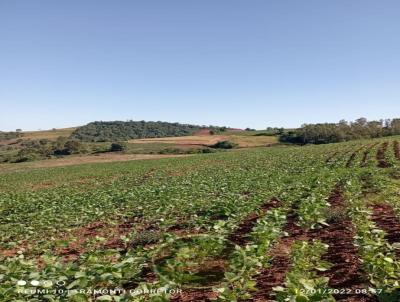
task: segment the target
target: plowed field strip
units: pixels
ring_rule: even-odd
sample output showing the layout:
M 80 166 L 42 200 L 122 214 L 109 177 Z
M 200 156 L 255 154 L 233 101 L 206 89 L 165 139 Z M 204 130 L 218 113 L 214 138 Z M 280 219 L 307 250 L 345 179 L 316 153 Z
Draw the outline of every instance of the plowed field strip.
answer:
M 377 227 L 385 231 L 386 235 L 385 237 L 390 244 L 396 243 L 400 243 L 400 221 L 396 214 L 391 206 L 383 203 L 373 205 L 373 211 L 372 220 L 376 223 Z M 396 250 L 396 255 L 400 260 L 400 250 Z
M 366 166 L 367 161 L 369 153 L 370 153 L 370 150 L 366 150 L 368 151 L 364 151 L 362 161 L 361 160 L 360 166 L 362 167 Z
M 353 243 L 353 239 L 355 232 L 351 220 L 347 217 L 341 215 L 345 209 L 343 194 L 340 186 L 336 186 L 331 195 L 328 201 L 332 206 L 332 211 L 337 212 L 339 216 L 331 221 L 329 226 L 320 229 L 305 231 L 296 225 L 297 217 L 294 215 L 290 215 L 284 229 L 290 236 L 281 239 L 281 240 L 270 253 L 274 257 L 270 267 L 263 270 L 257 278 L 257 285 L 258 291 L 255 293 L 250 301 L 274 301 L 273 291 L 273 287 L 284 285 L 286 274 L 290 268 L 290 253 L 292 244 L 298 240 L 309 240 L 318 239 L 329 245 L 328 251 L 322 258 L 331 263 L 332 267 L 322 275 L 330 278 L 329 285 L 331 289 L 345 290 L 346 294 L 334 294 L 335 298 L 339 301 L 354 302 L 358 301 L 365 302 L 373 302 L 377 301 L 375 297 L 356 293 L 356 289 L 364 289 L 368 287 L 368 282 L 362 269 L 360 261 L 357 256 L 357 249 Z
M 270 210 L 279 206 L 280 202 L 277 198 L 272 198 L 271 200 L 265 203 L 261 206 L 260 211 L 254 212 L 250 214 L 245 218 L 241 222 L 238 227 L 228 238 L 231 243 L 242 246 L 249 242 L 249 236 L 253 228 L 256 224 L 258 219 L 268 212 Z M 180 302 L 207 302 L 214 301 L 218 294 L 210 289 L 186 289 L 181 293 L 173 296 L 169 301 Z M 229 255 L 229 249 L 233 249 L 233 245 L 223 252 L 224 256 Z
M 277 207 L 280 202 L 274 198 L 269 201 L 263 204 L 261 208 L 261 213 L 254 212 L 250 214 L 240 223 L 238 227 L 228 238 L 229 241 L 233 243 L 238 245 L 243 246 L 247 243 L 249 239 L 249 235 L 252 229 L 255 225 L 258 219 L 271 209 Z
M 394 141 L 393 146 L 394 151 L 396 159 L 400 160 L 400 146 L 398 141 Z
M 319 239 L 324 243 L 329 245 L 327 253 L 323 255 L 322 259 L 332 264 L 332 268 L 320 274 L 329 278 L 329 287 L 338 290 L 339 294 L 334 294 L 336 301 L 356 302 L 360 301 L 367 302 L 377 301 L 376 297 L 356 293 L 356 290 L 368 288 L 368 281 L 366 275 L 361 266 L 361 262 L 357 256 L 358 252 L 356 247 L 353 243 L 353 239 L 355 235 L 355 231 L 350 218 L 345 215 L 345 203 L 342 190 L 340 186 L 336 186 L 328 200 L 332 207 L 330 213 L 335 213 L 328 222 L 330 224 L 326 228 L 313 230 L 309 236 L 313 239 Z
M 256 287 L 258 291 L 254 293 L 249 301 L 273 301 L 273 294 L 272 287 L 281 286 L 285 281 L 286 274 L 290 267 L 290 253 L 293 243 L 297 240 L 307 240 L 308 238 L 306 232 L 297 225 L 297 216 L 293 213 L 288 215 L 287 222 L 284 227 L 283 230 L 288 233 L 288 237 L 282 238 L 271 251 L 270 254 L 273 258 L 270 267 L 263 269 L 256 279 L 257 283 Z
M 346 164 L 346 168 L 347 168 L 351 167 L 353 162 L 357 155 L 357 152 L 353 152 L 355 153 L 352 153 L 349 159 Z
M 378 165 L 376 165 L 380 168 L 387 168 L 390 166 L 386 159 L 386 153 L 388 146 L 388 142 L 384 142 L 378 150 L 376 156 L 377 162 L 378 160 Z
M 350 168 L 353 164 L 353 163 L 356 158 L 358 154 L 365 146 L 362 146 L 360 147 L 351 154 L 346 164 L 346 168 Z
M 380 143 L 375 143 L 371 145 L 370 145 L 367 150 L 364 151 L 362 161 L 361 159 L 360 167 L 364 167 L 366 166 L 368 161 L 368 157 L 374 147 L 378 145 Z

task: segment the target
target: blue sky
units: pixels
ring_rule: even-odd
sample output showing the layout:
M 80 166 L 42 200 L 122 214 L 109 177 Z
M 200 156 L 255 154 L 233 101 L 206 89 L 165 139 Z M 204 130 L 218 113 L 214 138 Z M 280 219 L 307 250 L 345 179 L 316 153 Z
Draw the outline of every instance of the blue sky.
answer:
M 112 1 L 100 0 L 36 1 L 0 0 L 0 130 L 33 130 L 80 125 L 95 120 L 157 120 L 256 128 L 260 129 L 270 126 L 296 127 L 305 122 L 337 121 L 343 118 L 350 120 L 363 116 L 372 119 L 400 117 L 400 1 L 344 0 L 327 1 L 315 0 L 180 0 Z

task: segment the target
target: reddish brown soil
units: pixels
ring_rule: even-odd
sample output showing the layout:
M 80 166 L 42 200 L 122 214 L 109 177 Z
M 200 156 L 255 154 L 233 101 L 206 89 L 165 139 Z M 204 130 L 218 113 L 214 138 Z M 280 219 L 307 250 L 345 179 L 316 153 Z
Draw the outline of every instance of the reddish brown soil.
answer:
M 218 295 L 218 293 L 214 291 L 210 288 L 182 288 L 182 292 L 173 296 L 169 301 L 178 301 L 182 302 L 183 301 L 187 302 L 192 301 L 213 301 Z M 226 264 L 227 264 L 225 260 L 221 260 L 219 261 L 213 261 L 204 264 L 205 267 L 200 269 L 199 272 L 203 272 L 207 273 L 212 272 L 220 272 L 222 275 L 226 268 Z
M 22 246 L 24 245 L 21 245 L 15 248 L 3 250 L 0 250 L 0 256 L 5 257 L 13 257 L 17 255 L 19 250 L 24 250 L 26 249 Z
M 395 156 L 399 161 L 400 159 L 400 146 L 398 141 L 395 141 L 393 144 L 394 154 L 395 152 Z
M 368 157 L 371 152 L 371 151 L 375 146 L 379 144 L 380 143 L 373 143 L 375 144 L 370 145 L 367 150 L 364 151 L 362 161 L 361 159 L 360 167 L 365 167 L 367 164 Z
M 346 164 L 346 168 L 350 168 L 352 166 L 355 159 L 357 155 L 364 147 L 365 146 L 361 146 L 361 147 L 354 151 L 350 156 Z
M 373 205 L 373 211 L 372 220 L 376 223 L 377 227 L 385 231 L 386 235 L 385 237 L 390 244 L 396 243 L 400 243 L 400 221 L 393 209 L 390 205 L 383 203 L 379 204 Z M 400 260 L 400 250 L 396 250 L 396 255 Z
M 274 247 L 270 254 L 274 257 L 270 267 L 263 270 L 257 278 L 257 286 L 258 290 L 250 301 L 273 301 L 274 298 L 272 288 L 276 286 L 282 286 L 285 280 L 285 276 L 290 267 L 290 261 L 289 257 L 291 246 L 295 240 L 307 240 L 318 239 L 329 245 L 327 253 L 323 255 L 323 259 L 330 262 L 332 266 L 329 270 L 321 274 L 322 275 L 330 278 L 329 282 L 329 286 L 334 289 L 347 289 L 353 292 L 346 295 L 335 295 L 336 301 L 357 302 L 355 301 L 368 302 L 377 301 L 374 297 L 370 297 L 366 295 L 355 294 L 354 290 L 367 288 L 368 283 L 361 267 L 361 264 L 357 256 L 357 250 L 353 243 L 354 230 L 350 219 L 342 214 L 344 211 L 344 201 L 340 185 L 336 186 L 328 200 L 332 207 L 332 211 L 337 211 L 338 217 L 334 220 L 330 221 L 330 226 L 320 229 L 304 231 L 295 224 L 296 218 L 293 214 L 289 216 L 286 224 L 284 230 L 289 233 L 289 237 L 282 238 L 280 242 Z
M 155 226 L 144 223 L 140 218 L 134 217 L 126 219 L 116 225 L 112 225 L 104 222 L 97 222 L 86 225 L 76 229 L 70 234 L 64 236 L 63 239 L 69 242 L 68 247 L 60 248 L 55 250 L 56 255 L 64 256 L 64 261 L 74 261 L 78 259 L 81 254 L 94 249 L 116 249 L 122 252 L 127 249 L 127 244 L 120 239 L 121 236 L 125 236 L 132 232 L 133 228 L 139 231 L 152 229 Z M 91 240 L 98 236 L 106 239 L 104 242 L 96 242 L 88 244 L 90 240 Z
M 187 221 L 183 220 L 176 224 L 169 227 L 167 231 L 170 232 L 175 233 L 173 234 L 184 236 L 182 235 L 196 234 L 203 233 L 207 231 L 206 228 L 204 228 L 196 229 L 189 225 Z
M 250 213 L 239 225 L 237 229 L 228 237 L 229 241 L 235 244 L 242 246 L 246 244 L 249 240 L 248 236 L 255 224 L 258 219 L 269 210 L 278 207 L 280 203 L 279 199 L 273 198 L 265 203 L 259 208 L 262 211 Z M 170 301 L 189 302 L 194 302 L 196 301 L 207 302 L 215 300 L 218 294 L 210 289 L 183 289 L 183 292 L 172 297 Z M 225 255 L 229 255 L 229 251 L 224 251 L 223 254 Z
M 184 289 L 186 288 L 182 289 L 182 293 L 175 295 L 169 300 L 171 301 L 178 302 L 209 302 L 214 301 L 218 297 L 218 293 L 213 291 L 211 291 L 208 289 Z
M 136 229 L 144 228 L 147 226 L 141 221 L 135 217 L 124 219 L 120 218 L 117 225 L 104 222 L 96 222 L 85 225 L 72 230 L 70 233 L 56 235 L 56 240 L 61 240 L 69 242 L 69 245 L 63 248 L 59 247 L 54 251 L 56 255 L 64 256 L 64 261 L 72 261 L 77 260 L 82 253 L 95 248 L 120 249 L 124 248 L 125 244 L 120 238 L 121 236 L 129 234 L 134 226 L 135 225 Z M 29 254 L 31 250 L 27 241 L 25 241 L 15 248 L 8 250 L 0 251 L 0 256 L 9 257 L 15 256 L 20 249 Z M 155 169 L 151 169 L 133 184 L 140 185 L 144 183 L 152 177 L 153 177 Z M 89 248 L 86 243 L 97 236 L 102 237 L 106 239 L 105 243 L 101 243 L 91 244 Z M 40 257 L 37 257 L 39 264 L 41 261 Z M 84 180 L 92 179 L 92 177 L 88 177 Z
M 366 278 L 366 274 L 362 270 L 360 261 L 358 257 L 357 249 L 353 244 L 354 229 L 350 219 L 347 218 L 332 224 L 322 230 L 318 237 L 321 241 L 329 245 L 327 253 L 323 255 L 322 259 L 332 264 L 332 267 L 327 271 L 321 274 L 322 275 L 330 278 L 328 284 L 330 288 L 350 292 L 346 294 L 338 294 L 334 295 L 336 301 L 356 302 L 357 301 L 377 301 L 375 297 L 371 297 L 355 293 L 355 290 L 368 288 L 368 281 Z
M 367 302 L 378 301 L 375 297 L 354 293 L 358 289 L 364 289 L 368 288 L 368 282 L 366 275 L 361 266 L 361 263 L 358 257 L 358 252 L 356 247 L 353 243 L 353 239 L 355 235 L 355 231 L 350 218 L 345 213 L 345 205 L 342 191 L 340 186 L 336 186 L 328 200 L 332 207 L 331 212 L 336 214 L 332 216 L 328 226 L 322 229 L 312 230 L 309 235 L 312 239 L 319 239 L 323 242 L 329 245 L 327 253 L 322 256 L 322 259 L 332 264 L 332 268 L 320 274 L 329 278 L 329 287 L 333 289 L 341 290 L 347 294 L 334 294 L 336 301 L 357 302 L 355 301 Z
M 380 168 L 387 168 L 391 165 L 386 161 L 386 156 L 385 156 L 387 148 L 388 148 L 388 142 L 386 142 L 381 145 L 382 146 L 378 149 L 377 153 L 376 158 L 378 162 L 378 165 L 376 165 Z
M 80 255 L 88 249 L 87 242 L 97 236 L 103 237 L 109 239 L 109 241 L 114 240 L 113 238 L 118 237 L 124 233 L 124 228 L 127 222 L 124 222 L 116 226 L 112 226 L 104 222 L 94 222 L 81 227 L 75 229 L 68 234 L 63 234 L 58 237 L 57 240 L 62 240 L 68 242 L 68 246 L 55 248 L 54 255 L 58 255 L 63 257 L 64 261 L 73 261 L 78 259 Z M 8 257 L 16 256 L 15 255 L 21 248 L 22 245 L 12 250 L 3 251 L 2 254 Z M 30 250 L 28 247 L 27 242 L 25 245 L 26 246 L 25 251 L 29 254 Z M 40 262 L 40 255 L 34 255 L 39 262 Z M 102 244 L 100 244 L 94 245 L 98 246 Z M 93 244 L 91 247 L 94 248 Z M 106 241 L 106 245 L 108 241 Z
M 291 247 L 296 240 L 308 240 L 307 233 L 296 224 L 297 216 L 293 212 L 288 215 L 286 224 L 282 229 L 290 235 L 281 239 L 272 249 L 269 254 L 273 257 L 270 267 L 263 269 L 256 279 L 257 283 L 255 288 L 259 289 L 254 293 L 249 301 L 273 301 L 274 298 L 272 288 L 276 286 L 281 286 L 285 281 L 285 277 L 290 265 L 290 259 L 289 259 Z
M 76 261 L 82 253 L 98 248 L 103 249 L 109 249 L 126 250 L 127 248 L 126 243 L 121 240 L 121 237 L 127 235 L 132 232 L 133 228 L 139 231 L 142 230 L 146 230 L 154 226 L 143 222 L 140 217 L 122 218 L 115 224 L 104 222 L 96 222 L 88 224 L 73 230 L 70 234 L 65 234 L 61 239 L 69 242 L 68 246 L 60 249 L 56 249 L 55 254 L 63 256 L 65 261 Z M 141 179 L 138 180 L 137 185 L 144 183 L 154 174 L 154 169 L 150 169 Z M 88 242 L 97 237 L 95 236 L 105 238 L 105 242 L 97 242 L 88 244 Z
M 279 205 L 280 201 L 274 198 L 269 201 L 265 203 L 261 206 L 261 213 L 254 212 L 250 214 L 240 223 L 238 227 L 228 238 L 229 241 L 233 243 L 238 245 L 243 246 L 247 243 L 249 239 L 248 237 L 252 229 L 255 225 L 258 219 L 262 216 L 268 211 L 273 208 L 275 208 Z
M 129 219 L 124 222 L 120 223 L 116 229 L 115 232 L 111 238 L 106 241 L 102 246 L 101 244 L 101 248 L 112 249 L 121 249 L 125 248 L 125 244 L 121 239 L 120 237 L 124 235 L 128 235 L 133 229 L 135 224 L 135 220 L 132 218 L 133 219 Z
M 85 246 L 88 241 L 98 236 L 106 238 L 106 242 L 90 245 L 90 249 L 97 248 L 110 248 L 119 249 L 124 247 L 125 243 L 120 238 L 120 236 L 128 234 L 132 229 L 134 225 L 134 219 L 129 219 L 115 226 L 111 226 L 103 222 L 97 222 L 79 228 L 73 231 L 72 238 L 76 238 L 76 240 L 69 243 L 68 247 L 63 248 L 55 251 L 57 255 L 64 256 L 64 261 L 73 261 L 78 259 L 80 255 L 89 249 Z M 71 237 L 67 236 L 66 239 Z

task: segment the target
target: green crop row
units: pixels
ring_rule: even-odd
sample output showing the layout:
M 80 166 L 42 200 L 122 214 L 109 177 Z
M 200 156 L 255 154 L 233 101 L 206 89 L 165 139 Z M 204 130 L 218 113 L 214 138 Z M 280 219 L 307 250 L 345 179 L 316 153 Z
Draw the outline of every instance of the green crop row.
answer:
M 86 166 L 16 172 L 1 174 L 0 188 L 5 188 L 0 195 L 0 247 L 4 253 L 0 254 L 0 301 L 167 301 L 170 294 L 133 296 L 125 293 L 108 294 L 84 293 L 78 291 L 83 288 L 121 288 L 125 290 L 180 287 L 218 289 L 220 299 L 227 301 L 248 297 L 255 289 L 255 280 L 260 271 L 269 267 L 272 256 L 269 252 L 284 234 L 283 227 L 289 213 L 295 214 L 299 225 L 305 230 L 325 227 L 329 213 L 328 197 L 337 182 L 352 173 L 371 183 L 369 188 L 381 186 L 386 171 L 376 169 L 376 145 L 369 155 L 367 168 L 359 168 L 362 150 L 376 141 L 362 141 L 333 145 L 259 149 L 200 155 L 176 159 L 164 159 L 160 161 L 100 164 Z M 326 280 L 318 279 L 311 268 L 323 263 L 320 259 L 327 247 L 316 241 L 311 243 L 301 242 L 293 246 L 291 256 L 292 265 L 281 294 L 292 297 L 312 283 L 318 288 L 326 286 Z M 368 240 L 377 240 L 383 236 L 369 237 L 368 231 L 380 232 L 369 222 L 356 190 L 349 185 L 347 191 L 351 213 L 359 231 L 357 245 L 366 246 Z M 237 246 L 229 253 L 229 236 L 248 215 L 255 212 L 262 214 L 248 235 L 249 241 L 245 246 Z M 33 288 L 27 285 L 16 286 L 18 280 L 30 281 L 41 279 L 55 284 L 62 281 L 69 294 L 22 293 L 17 290 Z M 261 206 L 274 197 L 282 201 L 279 206 L 263 214 L 260 210 Z M 59 250 L 77 249 L 77 258 L 72 262 L 67 260 Z M 354 150 L 360 150 L 351 168 L 346 168 L 346 164 Z M 122 233 L 114 230 L 127 221 L 131 222 L 130 228 Z M 217 263 L 222 271 L 209 272 L 204 269 Z M 105 245 L 110 240 L 122 240 L 118 248 Z M 373 262 L 361 249 L 362 258 L 369 264 Z M 392 150 L 389 146 L 386 157 L 392 162 Z M 303 285 L 295 278 L 300 274 L 304 275 Z M 91 225 L 101 225 L 85 233 Z M 387 259 L 391 249 L 382 252 Z M 334 155 L 327 165 L 327 158 L 333 155 Z M 153 273 L 151 279 L 147 275 L 149 271 Z M 394 162 L 391 169 L 397 169 Z

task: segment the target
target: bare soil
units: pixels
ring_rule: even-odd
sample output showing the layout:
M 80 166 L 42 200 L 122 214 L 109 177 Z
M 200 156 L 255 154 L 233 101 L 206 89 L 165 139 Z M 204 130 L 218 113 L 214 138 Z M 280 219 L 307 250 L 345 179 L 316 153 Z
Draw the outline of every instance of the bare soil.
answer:
M 346 164 L 346 168 L 350 168 L 351 167 L 353 162 L 357 155 L 357 152 L 353 152 L 349 158 Z
M 395 155 L 395 156 L 399 161 L 400 159 L 400 145 L 398 141 L 394 141 L 393 146 L 394 151 Z
M 232 243 L 237 245 L 244 246 L 249 240 L 249 235 L 252 229 L 255 225 L 257 220 L 261 217 L 268 211 L 279 206 L 280 202 L 277 198 L 273 198 L 266 202 L 260 207 L 260 211 L 255 212 L 251 213 L 240 223 L 238 227 L 227 239 Z M 184 289 L 181 294 L 174 295 L 171 299 L 171 301 L 178 302 L 196 302 L 194 301 L 209 302 L 214 300 L 219 294 L 209 289 Z M 230 254 L 228 250 L 223 252 L 224 257 Z
M 386 168 L 390 167 L 390 164 L 387 162 L 386 157 L 386 153 L 388 146 L 388 142 L 386 142 L 381 145 L 382 146 L 378 149 L 377 153 L 376 158 L 378 162 L 378 165 L 376 165 L 380 168 Z
M 320 274 L 329 278 L 329 288 L 336 289 L 343 294 L 334 294 L 336 301 L 356 302 L 357 301 L 367 302 L 377 301 L 376 297 L 356 293 L 356 290 L 364 289 L 368 288 L 369 283 L 363 270 L 358 255 L 357 247 L 353 243 L 355 231 L 350 218 L 345 213 L 345 203 L 342 190 L 340 186 L 336 186 L 328 200 L 331 205 L 331 212 L 336 213 L 328 223 L 330 225 L 324 228 L 310 231 L 310 237 L 314 239 L 319 239 L 324 243 L 329 245 L 327 253 L 322 256 L 322 259 L 332 264 L 332 268 Z
M 209 302 L 214 301 L 218 297 L 218 293 L 213 291 L 211 291 L 208 289 L 182 289 L 182 293 L 173 296 L 170 300 L 170 301 L 177 302 Z
M 355 293 L 355 289 L 364 289 L 368 287 L 368 282 L 362 269 L 360 261 L 357 256 L 357 249 L 353 244 L 353 238 L 355 234 L 351 221 L 348 217 L 339 215 L 345 210 L 344 200 L 341 188 L 338 184 L 334 189 L 331 194 L 328 201 L 332 206 L 332 210 L 340 214 L 331 221 L 328 227 L 312 230 L 305 231 L 296 225 L 297 217 L 293 214 L 289 215 L 287 222 L 284 229 L 290 236 L 281 239 L 281 241 L 269 252 L 273 259 L 269 268 L 263 270 L 257 278 L 257 286 L 258 290 L 249 301 L 274 301 L 274 297 L 272 288 L 284 284 L 287 271 L 290 269 L 290 253 L 291 247 L 296 240 L 309 240 L 318 239 L 329 245 L 327 253 L 321 258 L 331 263 L 332 267 L 327 271 L 320 274 L 330 278 L 329 283 L 330 288 L 335 289 L 347 289 L 349 294 L 343 295 L 333 295 L 337 301 L 356 302 L 356 301 L 367 302 L 377 301 L 375 297 Z
M 361 161 L 360 166 L 362 167 L 366 166 L 367 160 L 368 160 L 368 156 L 370 152 L 370 150 L 365 150 L 367 151 L 364 151 L 362 160 Z
M 372 219 L 376 224 L 379 228 L 385 231 L 386 235 L 385 237 L 390 244 L 396 243 L 400 243 L 400 221 L 393 209 L 390 205 L 384 203 L 380 203 L 373 206 L 373 212 Z M 396 250 L 396 255 L 400 260 L 400 250 Z
M 372 149 L 377 145 L 380 143 L 375 143 L 371 145 L 367 148 L 368 149 L 364 151 L 362 161 L 361 159 L 360 167 L 365 167 L 367 164 L 368 158 L 370 154 Z
M 279 200 L 274 198 L 269 201 L 265 203 L 261 207 L 261 212 L 254 212 L 250 214 L 240 223 L 238 227 L 228 238 L 229 241 L 233 243 L 238 245 L 243 246 L 247 243 L 249 239 L 248 236 L 255 225 L 258 219 L 264 215 L 268 211 L 273 208 L 276 208 L 280 204 Z
M 272 289 L 273 287 L 280 286 L 284 283 L 286 274 L 290 267 L 290 252 L 292 246 L 296 240 L 308 240 L 307 233 L 296 224 L 297 218 L 296 214 L 290 213 L 287 218 L 287 221 L 283 229 L 283 230 L 290 235 L 281 239 L 273 248 L 268 255 L 273 256 L 270 267 L 263 269 L 256 279 L 256 287 L 258 290 L 254 293 L 249 301 L 255 301 L 259 302 L 264 301 L 274 301 L 274 293 Z

